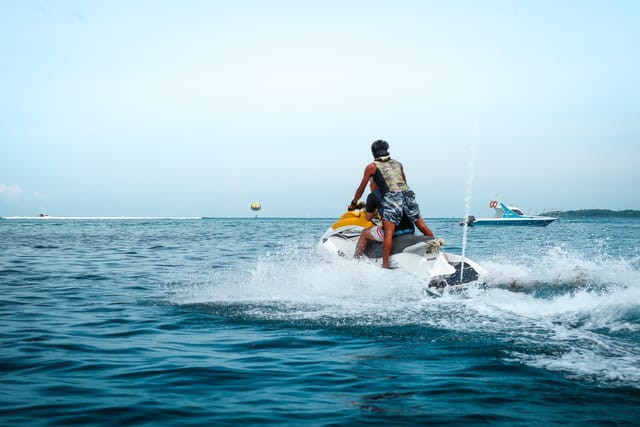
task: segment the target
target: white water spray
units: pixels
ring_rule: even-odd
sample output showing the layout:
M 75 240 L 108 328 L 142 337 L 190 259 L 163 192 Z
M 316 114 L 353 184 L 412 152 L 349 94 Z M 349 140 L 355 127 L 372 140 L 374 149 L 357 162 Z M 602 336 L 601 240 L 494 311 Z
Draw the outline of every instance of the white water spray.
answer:
M 466 251 L 468 230 L 468 225 L 467 221 L 470 214 L 470 207 L 474 174 L 475 146 L 476 134 L 478 133 L 474 131 L 474 136 L 471 143 L 469 153 L 468 174 L 465 198 L 465 210 L 463 220 L 463 227 L 462 250 L 461 254 L 464 260 Z M 462 284 L 464 268 L 464 261 L 463 261 L 460 278 Z

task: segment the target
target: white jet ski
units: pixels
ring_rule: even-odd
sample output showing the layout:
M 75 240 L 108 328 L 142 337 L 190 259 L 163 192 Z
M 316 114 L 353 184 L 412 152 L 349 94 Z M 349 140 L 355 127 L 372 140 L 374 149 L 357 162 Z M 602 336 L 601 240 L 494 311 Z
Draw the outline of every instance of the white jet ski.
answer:
M 405 271 L 423 280 L 426 284 L 425 291 L 433 296 L 440 296 L 446 287 L 474 283 L 483 283 L 487 275 L 486 271 L 476 263 L 459 255 L 444 252 L 441 248 L 444 243 L 441 239 L 436 239 L 421 235 L 411 234 L 394 236 L 392 250 L 389 262 L 390 269 L 397 269 Z M 356 245 L 362 230 L 375 225 L 366 219 L 364 209 L 347 212 L 326 231 L 317 246 L 316 253 L 327 261 L 336 257 L 353 258 Z M 382 265 L 382 243 L 370 241 L 364 253 L 365 258 L 379 265 Z

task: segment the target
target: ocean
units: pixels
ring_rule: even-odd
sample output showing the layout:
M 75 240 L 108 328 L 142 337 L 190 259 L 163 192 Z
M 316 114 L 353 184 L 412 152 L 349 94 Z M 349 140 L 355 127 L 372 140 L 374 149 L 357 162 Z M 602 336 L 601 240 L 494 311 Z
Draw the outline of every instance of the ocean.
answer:
M 640 424 L 640 219 L 559 220 L 546 227 L 477 227 L 469 229 L 464 254 L 490 271 L 486 286 L 474 286 L 436 298 L 425 296 L 421 282 L 404 272 L 383 270 L 365 262 L 318 260 L 313 249 L 333 219 L 215 218 L 24 219 L 0 219 L 0 426 L 205 426 L 271 425 L 280 426 L 435 425 L 547 426 L 552 425 L 636 426 Z M 426 219 L 436 236 L 444 238 L 448 252 L 461 253 L 463 237 L 457 219 Z

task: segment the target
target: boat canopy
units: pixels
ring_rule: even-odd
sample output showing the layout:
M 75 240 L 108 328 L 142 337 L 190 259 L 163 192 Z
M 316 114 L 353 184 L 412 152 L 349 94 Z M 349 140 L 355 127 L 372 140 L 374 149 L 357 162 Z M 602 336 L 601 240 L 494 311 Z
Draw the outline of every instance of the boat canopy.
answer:
M 503 218 L 516 218 L 520 217 L 525 216 L 523 212 L 518 208 L 514 207 L 510 208 L 503 203 L 504 202 L 499 202 L 500 206 L 501 207 L 503 212 L 502 215 Z

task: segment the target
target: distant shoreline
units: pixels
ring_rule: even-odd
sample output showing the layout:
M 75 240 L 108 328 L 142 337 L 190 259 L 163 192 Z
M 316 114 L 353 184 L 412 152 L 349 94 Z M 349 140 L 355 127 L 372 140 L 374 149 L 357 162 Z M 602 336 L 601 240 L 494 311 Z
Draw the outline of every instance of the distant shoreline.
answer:
M 640 210 L 626 210 L 616 211 L 604 209 L 585 209 L 581 210 L 555 211 L 545 212 L 539 215 L 560 218 L 572 218 L 570 219 L 579 218 L 640 218 Z

